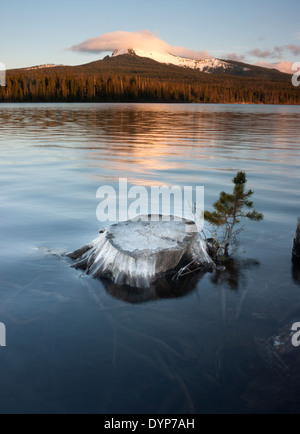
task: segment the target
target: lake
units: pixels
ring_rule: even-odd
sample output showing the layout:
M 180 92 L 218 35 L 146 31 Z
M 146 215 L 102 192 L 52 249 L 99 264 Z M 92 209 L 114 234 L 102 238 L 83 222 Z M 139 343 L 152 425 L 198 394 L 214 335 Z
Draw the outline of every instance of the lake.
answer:
M 281 328 L 300 320 L 300 273 L 291 265 L 291 248 L 300 211 L 300 106 L 101 104 L 1 104 L 0 109 L 0 208 L 0 237 L 1 253 L 0 276 L 0 322 L 6 325 L 7 347 L 0 347 L 0 413 L 153 413 L 158 414 L 299 412 L 300 378 L 298 372 L 300 349 L 290 346 L 288 358 L 278 361 L 268 345 L 270 337 L 280 333 Z M 231 266 L 224 272 L 196 273 L 177 283 L 163 281 L 148 300 L 137 300 L 136 294 L 92 278 L 73 268 L 63 253 L 76 249 L 95 238 L 104 224 L 97 220 L 97 189 L 104 185 L 117 186 L 119 178 L 128 178 L 129 185 L 205 186 L 205 207 L 209 210 L 221 190 L 231 191 L 233 178 L 239 169 L 247 172 L 249 188 L 254 190 L 254 205 L 266 218 L 260 223 L 246 222 Z

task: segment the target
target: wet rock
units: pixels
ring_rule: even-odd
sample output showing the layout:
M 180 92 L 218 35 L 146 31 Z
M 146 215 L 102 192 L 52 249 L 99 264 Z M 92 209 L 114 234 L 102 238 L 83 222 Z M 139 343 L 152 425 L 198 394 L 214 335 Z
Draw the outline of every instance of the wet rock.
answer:
M 298 218 L 296 233 L 296 235 L 294 241 L 292 253 L 292 257 L 293 263 L 299 266 L 300 266 L 300 218 Z

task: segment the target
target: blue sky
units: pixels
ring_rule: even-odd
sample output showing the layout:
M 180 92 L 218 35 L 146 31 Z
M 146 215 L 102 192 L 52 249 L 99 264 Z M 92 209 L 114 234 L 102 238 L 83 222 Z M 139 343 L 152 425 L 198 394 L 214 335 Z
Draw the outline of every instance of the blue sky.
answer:
M 139 0 L 113 0 L 109 1 L 97 0 L 54 0 L 47 2 L 32 0 L 10 0 L 1 4 L 0 51 L 0 60 L 7 68 L 22 67 L 48 63 L 77 65 L 102 58 L 105 54 L 73 52 L 67 49 L 86 40 L 108 32 L 148 30 L 172 46 L 182 46 L 198 51 L 206 50 L 215 57 L 223 58 L 236 54 L 249 63 L 286 61 L 293 62 L 300 62 L 300 0 L 254 0 L 250 1 L 224 0 L 205 1 L 197 0 L 152 0 L 148 2 Z

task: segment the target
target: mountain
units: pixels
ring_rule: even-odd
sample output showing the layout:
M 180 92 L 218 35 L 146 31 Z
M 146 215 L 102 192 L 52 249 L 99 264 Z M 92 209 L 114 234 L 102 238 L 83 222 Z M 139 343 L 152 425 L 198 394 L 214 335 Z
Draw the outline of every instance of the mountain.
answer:
M 138 57 L 150 59 L 162 64 L 171 65 L 175 65 L 184 68 L 192 69 L 201 72 L 213 74 L 224 74 L 244 76 L 259 76 L 276 78 L 283 77 L 283 75 L 287 76 L 289 74 L 284 74 L 276 69 L 271 69 L 259 67 L 253 65 L 235 61 L 218 59 L 212 57 L 198 60 L 177 56 L 168 52 L 146 51 L 139 49 L 126 49 L 124 50 L 115 50 L 112 55 L 112 57 L 116 57 L 124 55 L 138 56 Z
M 225 69 L 232 67 L 224 61 L 217 59 L 213 58 L 209 58 L 201 60 L 197 60 L 186 58 L 180 57 L 167 52 L 146 51 L 139 49 L 127 49 L 125 50 L 117 50 L 113 52 L 112 57 L 116 57 L 121 55 L 128 54 L 151 59 L 157 62 L 169 65 L 174 65 L 186 68 L 195 69 L 199 71 L 204 72 L 210 73 L 215 71 L 220 68 Z
M 199 60 L 195 60 L 181 57 L 165 52 L 146 51 L 138 49 L 127 49 L 125 50 L 117 50 L 113 52 L 112 56 L 106 56 L 104 59 L 77 66 L 69 66 L 49 64 L 24 68 L 23 71 L 43 71 L 51 69 L 53 72 L 81 74 L 96 74 L 100 73 L 135 74 L 152 78 L 158 77 L 169 78 L 175 76 L 181 75 L 183 79 L 196 79 L 203 74 L 224 75 L 244 77 L 253 77 L 265 79 L 290 80 L 290 75 L 281 72 L 276 69 L 270 69 L 235 61 L 210 58 Z M 10 70 L 14 72 L 19 70 Z

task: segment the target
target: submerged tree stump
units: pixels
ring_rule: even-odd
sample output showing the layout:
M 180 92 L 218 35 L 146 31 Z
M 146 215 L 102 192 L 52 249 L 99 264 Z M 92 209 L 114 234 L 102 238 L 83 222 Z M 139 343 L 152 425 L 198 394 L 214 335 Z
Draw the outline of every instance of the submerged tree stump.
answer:
M 300 218 L 298 218 L 297 224 L 296 235 L 294 241 L 292 253 L 292 259 L 295 265 L 300 265 Z
M 149 221 L 145 221 L 145 216 L 140 216 L 140 220 L 132 220 L 112 225 L 87 246 L 68 254 L 68 256 L 75 260 L 74 267 L 83 269 L 94 277 L 106 277 L 118 285 L 126 285 L 138 288 L 149 288 L 157 278 L 171 270 L 176 269 L 183 259 L 190 261 L 195 260 L 198 266 L 205 268 L 213 268 L 213 262 L 207 252 L 206 244 L 198 232 L 194 222 L 188 220 L 174 221 L 164 221 L 163 216 L 147 216 Z

